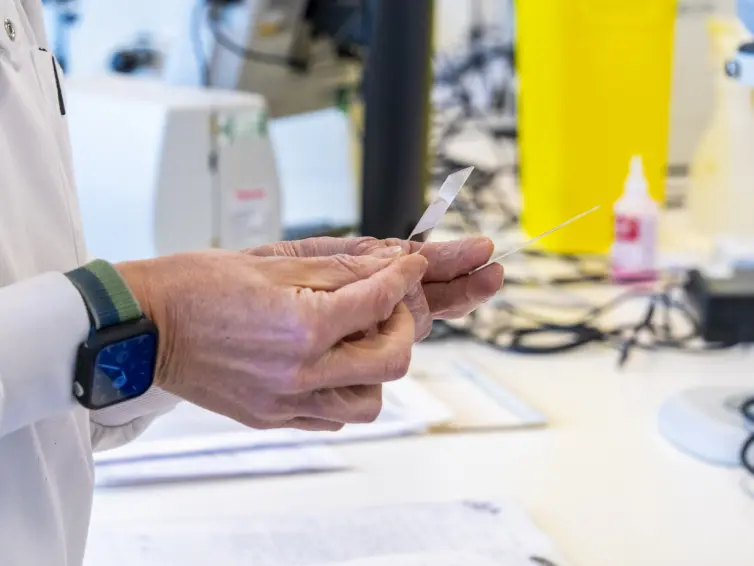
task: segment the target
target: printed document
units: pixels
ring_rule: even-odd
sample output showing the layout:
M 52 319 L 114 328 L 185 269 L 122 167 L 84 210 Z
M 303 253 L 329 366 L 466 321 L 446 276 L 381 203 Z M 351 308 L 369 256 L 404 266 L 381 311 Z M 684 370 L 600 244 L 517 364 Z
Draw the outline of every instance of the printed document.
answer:
M 166 565 L 199 566 L 214 564 L 229 566 L 537 566 L 544 565 L 569 566 L 548 538 L 537 528 L 522 508 L 516 503 L 463 502 L 411 504 L 299 515 L 287 515 L 218 521 L 172 521 L 165 524 L 147 524 L 130 522 L 103 530 L 93 526 L 85 566 L 162 566 Z

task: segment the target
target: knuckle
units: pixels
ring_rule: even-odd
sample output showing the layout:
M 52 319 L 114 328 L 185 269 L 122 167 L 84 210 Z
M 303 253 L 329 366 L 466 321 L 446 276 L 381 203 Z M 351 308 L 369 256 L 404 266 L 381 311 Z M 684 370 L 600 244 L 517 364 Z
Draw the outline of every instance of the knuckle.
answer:
M 408 243 L 398 238 L 389 238 L 382 241 L 385 247 L 397 247 L 399 246 L 407 250 Z
M 276 393 L 284 395 L 293 395 L 306 391 L 307 375 L 301 365 L 297 364 L 286 371 L 279 372 L 276 382 Z M 282 407 L 277 406 L 276 408 L 276 416 L 280 416 L 282 412 Z M 290 414 L 286 413 L 286 416 L 293 416 L 291 411 Z
M 363 255 L 368 253 L 372 251 L 376 248 L 380 247 L 380 244 L 379 240 L 373 237 L 363 237 L 358 239 L 353 247 L 354 255 Z
M 273 256 L 294 257 L 298 255 L 296 247 L 293 242 L 280 242 L 273 247 Z
M 425 320 L 422 324 L 418 325 L 418 329 L 416 333 L 416 341 L 420 342 L 426 339 L 431 333 L 433 325 L 431 320 Z
M 391 356 L 386 363 L 385 372 L 385 377 L 390 380 L 397 380 L 405 377 L 409 370 L 411 361 L 411 347 L 405 348 L 400 352 L 398 352 Z
M 381 398 L 375 398 L 365 405 L 363 412 L 361 416 L 362 417 L 360 422 L 365 424 L 374 423 L 380 415 L 382 411 L 383 406 Z
M 324 339 L 324 323 L 320 317 L 312 316 L 303 317 L 298 326 L 300 329 L 297 341 L 299 349 L 305 357 L 317 352 L 322 348 L 322 343 Z
M 308 352 L 312 352 L 316 350 L 320 340 L 317 325 L 312 325 L 306 328 L 305 328 L 301 335 L 300 345 L 301 345 L 303 351 Z
M 391 293 L 383 287 L 381 287 L 374 290 L 374 301 L 375 313 L 381 322 L 382 321 L 387 320 L 393 313 L 396 306 L 392 300 Z
M 355 256 L 344 254 L 338 254 L 330 257 L 333 264 L 333 267 L 352 275 L 360 277 L 363 271 L 363 267 Z
M 444 267 L 453 263 L 458 257 L 460 252 L 458 243 L 451 243 L 441 246 L 437 251 L 436 263 Z

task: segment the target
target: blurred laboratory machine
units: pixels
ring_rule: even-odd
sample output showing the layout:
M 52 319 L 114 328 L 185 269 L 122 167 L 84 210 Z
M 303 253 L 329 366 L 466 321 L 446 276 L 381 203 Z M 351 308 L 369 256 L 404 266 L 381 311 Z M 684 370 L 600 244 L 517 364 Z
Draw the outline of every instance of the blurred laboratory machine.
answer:
M 338 104 L 354 83 L 352 67 L 360 67 L 361 30 L 368 30 L 367 10 L 340 9 L 338 2 L 196 2 L 134 3 L 82 2 L 48 2 L 54 49 L 67 68 L 68 115 L 85 233 L 92 253 L 115 261 L 211 247 L 238 249 L 294 236 L 353 228 L 359 224 L 358 174 L 352 159 L 356 140 L 350 118 Z
M 157 78 L 174 85 L 202 86 L 209 82 L 212 87 L 258 93 L 268 99 L 272 116 L 296 114 L 332 106 L 332 90 L 353 80 L 353 65 L 360 66 L 361 48 L 368 40 L 373 2 L 357 3 L 331 0 L 167 0 L 158 3 L 141 0 L 122 2 L 115 0 L 48 0 L 46 14 L 53 48 L 70 77 L 89 77 L 112 73 L 132 76 Z

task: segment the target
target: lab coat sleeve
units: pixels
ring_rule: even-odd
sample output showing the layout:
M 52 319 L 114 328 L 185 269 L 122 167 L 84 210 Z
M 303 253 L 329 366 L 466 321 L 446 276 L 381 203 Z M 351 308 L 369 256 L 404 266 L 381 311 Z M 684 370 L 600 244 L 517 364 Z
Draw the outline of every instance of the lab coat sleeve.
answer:
M 0 437 L 49 417 L 55 416 L 74 409 L 77 404 L 72 394 L 72 379 L 78 345 L 86 338 L 89 327 L 88 315 L 82 299 L 73 285 L 61 273 L 48 273 L 0 288 Z
M 78 292 L 65 276 L 59 273 L 47 273 L 24 281 L 0 288 L 0 437 L 4 436 L 41 420 L 73 410 L 78 406 L 71 392 L 78 346 L 86 339 L 90 326 L 86 307 Z M 156 387 L 142 397 L 114 407 L 90 413 L 92 446 L 96 449 L 112 448 L 134 439 L 158 416 L 171 410 L 178 402 L 177 398 Z
M 91 437 L 93 449 L 97 451 L 112 449 L 132 441 L 142 434 L 155 419 L 169 412 L 180 402 L 179 398 L 157 387 L 153 387 L 141 397 L 112 407 L 91 413 Z

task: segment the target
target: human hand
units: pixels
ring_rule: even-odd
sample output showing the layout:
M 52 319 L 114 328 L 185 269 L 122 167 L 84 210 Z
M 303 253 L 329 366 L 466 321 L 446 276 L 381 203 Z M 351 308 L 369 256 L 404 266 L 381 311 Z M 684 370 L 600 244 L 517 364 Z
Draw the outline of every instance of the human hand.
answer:
M 408 369 L 414 337 L 413 317 L 402 301 L 410 289 L 418 284 L 428 267 L 424 257 L 415 256 L 385 258 L 336 255 L 322 258 L 255 257 L 234 252 L 211 251 L 126 263 L 117 266 L 144 309 L 161 332 L 156 385 L 191 402 L 252 427 L 261 429 L 287 427 L 309 430 L 338 430 L 345 423 L 371 422 L 381 411 L 381 383 L 403 377 Z M 365 335 L 362 331 L 376 329 Z
M 493 243 L 487 238 L 470 238 L 448 242 L 423 244 L 395 239 L 379 240 L 372 238 L 330 238 L 324 237 L 291 242 L 283 242 L 250 249 L 246 253 L 264 257 L 276 256 L 289 257 L 324 257 L 335 254 L 345 254 L 358 256 L 383 254 L 396 246 L 400 246 L 404 253 L 413 253 L 421 249 L 421 255 L 427 258 L 429 266 L 421 284 L 412 287 L 404 300 L 415 318 L 416 341 L 424 339 L 431 332 L 432 319 L 453 319 L 465 316 L 493 297 L 503 285 L 503 267 L 499 264 L 493 264 L 471 275 L 472 271 L 488 262 L 493 252 Z

